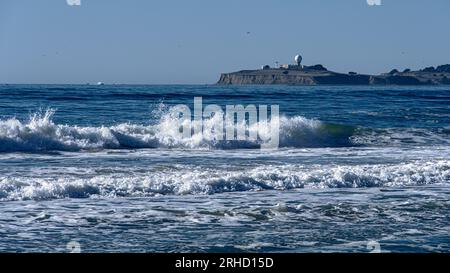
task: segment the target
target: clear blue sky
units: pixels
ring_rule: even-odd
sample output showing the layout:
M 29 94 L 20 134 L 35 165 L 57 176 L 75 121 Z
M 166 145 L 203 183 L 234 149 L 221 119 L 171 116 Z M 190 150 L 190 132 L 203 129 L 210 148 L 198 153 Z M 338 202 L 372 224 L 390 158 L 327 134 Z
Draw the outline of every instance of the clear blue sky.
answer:
M 102 81 L 109 83 L 148 83 L 153 84 L 214 83 L 221 73 L 243 69 L 258 68 L 263 64 L 290 63 L 295 54 L 302 53 L 305 64 L 321 63 L 331 69 L 344 72 L 353 71 L 368 73 L 381 73 L 391 69 L 418 68 L 450 62 L 450 0 L 382 0 L 382 6 L 370 6 L 363 0 L 128 0 L 82 0 L 82 6 L 68 6 L 65 0 L 0 0 L 0 83 L 82 83 Z

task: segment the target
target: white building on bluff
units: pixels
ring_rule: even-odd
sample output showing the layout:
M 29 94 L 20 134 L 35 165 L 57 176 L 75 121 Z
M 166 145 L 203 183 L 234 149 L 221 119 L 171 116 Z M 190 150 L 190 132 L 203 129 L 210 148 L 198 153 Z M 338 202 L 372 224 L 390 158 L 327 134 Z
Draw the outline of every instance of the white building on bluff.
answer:
M 302 70 L 303 68 L 302 63 L 301 65 L 302 60 L 302 56 L 299 54 L 294 57 L 295 64 L 284 64 L 280 65 L 280 68 L 284 69 L 295 70 Z

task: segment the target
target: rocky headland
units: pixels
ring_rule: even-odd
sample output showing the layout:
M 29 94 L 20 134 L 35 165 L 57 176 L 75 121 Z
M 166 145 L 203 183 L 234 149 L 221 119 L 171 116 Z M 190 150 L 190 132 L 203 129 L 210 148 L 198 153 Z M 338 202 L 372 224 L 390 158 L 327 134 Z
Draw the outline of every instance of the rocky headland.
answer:
M 298 85 L 450 85 L 450 64 L 434 67 L 429 67 L 415 71 L 408 69 L 401 71 L 395 69 L 387 73 L 376 75 L 359 74 L 355 72 L 343 73 L 330 71 L 321 65 L 307 66 L 299 66 L 291 65 L 285 67 L 273 68 L 265 66 L 261 69 L 253 70 L 244 70 L 236 72 L 222 74 L 218 82 L 221 85 L 262 85 L 275 84 Z

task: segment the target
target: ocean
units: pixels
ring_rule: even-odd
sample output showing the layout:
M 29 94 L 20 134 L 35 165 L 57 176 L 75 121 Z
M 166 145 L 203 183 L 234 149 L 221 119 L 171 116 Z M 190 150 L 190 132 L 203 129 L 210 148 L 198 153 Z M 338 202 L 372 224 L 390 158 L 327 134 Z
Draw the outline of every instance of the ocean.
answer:
M 340 86 L 236 86 L 190 85 L 0 85 L 0 252 L 301 252 L 450 252 L 450 87 Z M 176 137 L 173 132 L 179 129 L 172 115 L 173 105 L 184 104 L 193 107 L 194 97 L 202 97 L 204 104 L 231 105 L 280 105 L 279 149 L 260 149 L 257 141 L 215 141 L 208 135 L 197 135 L 188 139 Z

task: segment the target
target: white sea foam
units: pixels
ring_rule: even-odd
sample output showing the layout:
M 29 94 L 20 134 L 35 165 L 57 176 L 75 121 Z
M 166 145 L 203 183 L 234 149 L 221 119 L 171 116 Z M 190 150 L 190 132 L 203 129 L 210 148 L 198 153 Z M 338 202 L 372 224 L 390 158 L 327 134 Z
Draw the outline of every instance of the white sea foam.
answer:
M 203 123 L 204 128 L 203 133 L 195 134 L 189 138 L 182 138 L 179 133 L 181 121 L 170 111 L 160 117 L 160 121 L 153 125 L 145 125 L 125 123 L 113 126 L 87 127 L 57 124 L 53 122 L 52 117 L 55 111 L 49 110 L 42 114 L 34 114 L 27 123 L 14 118 L 0 121 L 0 152 L 31 151 L 73 151 L 103 149 L 138 148 L 188 148 L 192 149 L 201 148 L 226 149 L 239 148 L 258 148 L 261 144 L 259 140 L 251 141 L 217 141 L 211 129 L 215 121 L 207 120 Z M 351 134 L 351 130 L 336 133 L 327 129 L 327 127 L 319 121 L 297 116 L 292 118 L 282 117 L 280 121 L 280 139 L 282 147 L 322 147 L 349 144 L 348 139 Z M 261 135 L 267 131 L 263 124 L 258 124 L 246 129 L 250 131 L 257 130 Z M 193 126 L 200 126 L 194 122 Z M 237 126 L 246 126 L 241 124 Z
M 24 200 L 28 199 L 41 200 L 61 198 L 86 198 L 99 196 L 106 197 L 135 197 L 161 195 L 210 194 L 239 191 L 278 190 L 285 190 L 301 188 L 347 188 L 370 187 L 390 187 L 420 185 L 440 183 L 450 183 L 450 160 L 435 160 L 433 161 L 419 161 L 397 164 L 357 165 L 317 165 L 309 166 L 286 164 L 288 165 L 268 165 L 250 168 L 246 170 L 233 170 L 186 166 L 174 166 L 162 169 L 155 169 L 145 172 L 128 169 L 122 172 L 112 172 L 108 174 L 85 175 L 67 174 L 60 175 L 44 174 L 35 177 L 13 176 L 0 176 L 0 200 Z
M 73 151 L 111 149 L 170 148 L 193 149 L 226 149 L 259 148 L 262 140 L 223 141 L 217 139 L 212 129 L 217 120 L 203 120 L 203 132 L 195 134 L 188 138 L 181 137 L 179 132 L 182 122 L 174 111 L 167 109 L 155 124 L 149 125 L 124 123 L 112 126 L 100 126 L 94 127 L 57 124 L 52 121 L 54 111 L 50 110 L 32 115 L 28 121 L 24 122 L 15 118 L 0 120 L 0 152 L 29 152 L 52 151 Z M 315 119 L 308 119 L 302 116 L 288 117 L 282 116 L 280 120 L 280 147 L 305 148 L 358 146 L 383 146 L 407 144 L 415 144 L 419 145 L 428 144 L 450 144 L 446 129 L 442 129 L 440 133 L 425 129 L 403 128 L 381 129 L 358 128 L 353 126 L 327 124 Z M 266 123 L 246 127 L 246 131 L 256 131 L 261 135 L 267 134 L 268 128 Z M 193 127 L 201 125 L 193 122 Z M 236 126 L 246 126 L 244 123 Z

